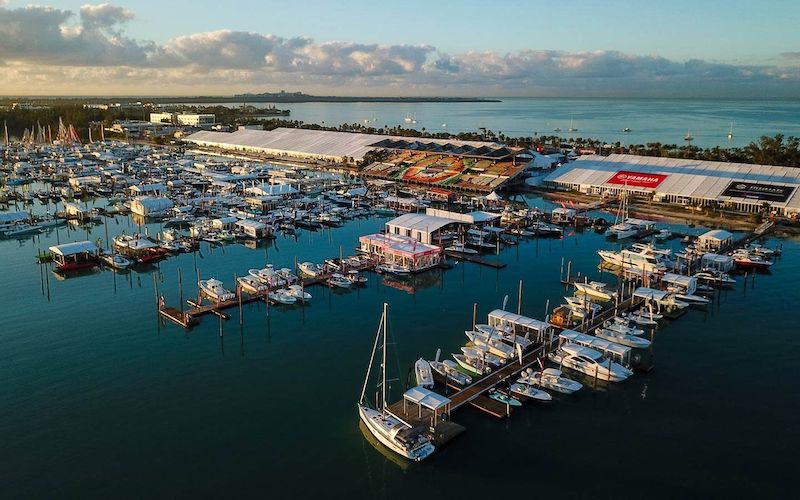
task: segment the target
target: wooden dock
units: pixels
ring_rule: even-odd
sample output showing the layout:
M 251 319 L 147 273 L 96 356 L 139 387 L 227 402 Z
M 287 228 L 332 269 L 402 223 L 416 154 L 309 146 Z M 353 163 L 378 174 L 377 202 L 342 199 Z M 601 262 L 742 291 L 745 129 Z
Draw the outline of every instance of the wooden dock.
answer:
M 450 258 L 479 264 L 498 269 L 506 267 L 506 263 L 496 260 L 486 258 L 478 254 L 469 254 L 445 250 L 446 256 Z

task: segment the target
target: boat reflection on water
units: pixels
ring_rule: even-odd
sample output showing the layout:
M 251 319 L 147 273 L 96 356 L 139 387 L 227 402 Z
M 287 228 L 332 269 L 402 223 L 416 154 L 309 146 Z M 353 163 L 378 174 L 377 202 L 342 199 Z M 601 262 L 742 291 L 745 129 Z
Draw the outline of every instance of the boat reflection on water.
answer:
M 51 272 L 54 277 L 59 281 L 63 281 L 68 279 L 98 274 L 102 272 L 100 266 L 95 266 L 95 267 L 73 270 L 64 271 L 64 270 L 53 269 Z
M 382 284 L 405 292 L 412 295 L 421 290 L 434 287 L 441 286 L 441 270 L 433 270 L 424 273 L 409 275 L 401 277 L 393 275 L 382 275 Z
M 405 459 L 382 444 L 369 430 L 364 422 L 359 419 L 359 428 L 364 437 L 370 445 L 384 457 L 405 472 L 414 462 Z M 369 450 L 365 450 L 365 458 L 369 460 Z

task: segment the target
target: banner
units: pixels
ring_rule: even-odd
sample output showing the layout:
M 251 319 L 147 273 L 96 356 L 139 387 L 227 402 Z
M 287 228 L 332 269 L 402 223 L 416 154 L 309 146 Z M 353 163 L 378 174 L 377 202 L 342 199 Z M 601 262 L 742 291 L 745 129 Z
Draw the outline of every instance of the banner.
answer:
M 654 188 L 658 187 L 667 177 L 667 175 L 661 174 L 643 173 L 628 171 L 619 171 L 606 182 L 612 184 L 625 185 L 633 187 Z
M 771 202 L 786 202 L 795 190 L 795 186 L 767 184 L 756 183 L 740 181 L 732 181 L 720 195 L 756 200 L 761 200 Z

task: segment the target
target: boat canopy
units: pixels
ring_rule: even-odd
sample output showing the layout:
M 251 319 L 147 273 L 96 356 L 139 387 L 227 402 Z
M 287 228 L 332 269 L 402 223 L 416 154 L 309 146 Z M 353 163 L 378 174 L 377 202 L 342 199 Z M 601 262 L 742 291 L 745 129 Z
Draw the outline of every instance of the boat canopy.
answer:
M 431 410 L 436 411 L 447 406 L 451 403 L 450 399 L 433 392 L 420 386 L 416 386 L 408 390 L 404 394 L 404 400 L 414 403 Z
M 687 276 L 671 273 L 665 273 L 661 279 L 662 283 L 663 282 L 679 285 L 685 288 L 690 289 L 688 288 L 694 289 L 696 285 L 697 278 L 693 277 Z
M 97 246 L 91 241 L 83 241 L 81 242 L 76 242 L 63 244 L 49 247 L 49 251 L 56 255 L 65 256 L 74 255 L 84 253 L 96 253 L 98 250 Z
M 645 287 L 640 287 L 635 290 L 633 295 L 636 297 L 658 301 L 662 301 L 668 298 L 669 293 L 665 291 L 653 289 Z
M 522 327 L 527 330 L 533 330 L 541 333 L 549 330 L 551 327 L 548 323 L 532 318 L 524 316 L 500 309 L 495 309 L 488 314 L 489 324 L 494 327 L 509 325 Z
M 616 360 L 621 360 L 627 363 L 631 348 L 603 339 L 568 329 L 562 331 L 559 336 L 562 342 L 575 344 L 601 352 Z

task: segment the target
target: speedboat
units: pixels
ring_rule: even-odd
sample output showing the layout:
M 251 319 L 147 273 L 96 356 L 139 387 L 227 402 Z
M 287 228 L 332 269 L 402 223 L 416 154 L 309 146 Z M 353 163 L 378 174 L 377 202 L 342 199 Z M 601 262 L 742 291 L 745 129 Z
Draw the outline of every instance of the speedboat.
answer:
M 638 325 L 643 326 L 652 326 L 654 327 L 658 325 L 657 321 L 663 318 L 663 315 L 652 313 L 643 308 L 637 311 L 633 311 L 623 316 L 624 319 L 628 319 Z
M 349 279 L 343 275 L 336 273 L 331 276 L 328 280 L 329 285 L 336 288 L 349 288 L 352 286 L 353 282 Z
M 221 281 L 212 278 L 207 280 L 199 280 L 199 286 L 202 294 L 208 297 L 208 298 L 219 302 L 233 299 L 237 296 L 231 291 L 226 289 Z
M 509 384 L 509 391 L 513 396 L 518 397 L 524 400 L 531 400 L 541 402 L 548 402 L 552 401 L 552 396 L 544 391 L 527 384 L 517 382 Z
M 284 289 L 279 289 L 269 292 L 268 296 L 270 300 L 282 304 L 288 305 L 295 304 L 297 300 L 288 290 Z
M 736 280 L 728 274 L 714 269 L 704 269 L 694 274 L 694 276 L 700 281 L 718 286 L 731 286 L 735 284 Z
M 580 282 L 575 282 L 574 285 L 577 290 L 576 294 L 580 293 L 581 294 L 606 301 L 612 300 L 616 295 L 616 291 L 609 291 L 605 288 L 609 285 L 596 281 L 582 283 Z
M 482 358 L 470 357 L 464 354 L 453 354 L 452 356 L 461 367 L 470 373 L 479 376 L 490 373 L 492 370 L 488 363 L 485 363 Z
M 268 291 L 269 287 L 267 284 L 252 276 L 237 277 L 237 282 L 242 289 L 249 293 L 254 294 L 260 294 Z
M 597 314 L 603 309 L 598 305 L 583 297 L 565 297 L 569 309 L 575 317 L 582 318 L 587 314 L 591 317 Z
M 298 300 L 304 301 L 308 301 L 312 299 L 312 295 L 304 290 L 303 286 L 296 284 L 288 286 L 288 293 L 294 297 Z
M 429 362 L 432 369 L 447 379 L 455 381 L 458 385 L 468 385 L 472 383 L 472 378 L 468 375 L 458 370 L 458 364 L 451 360 L 446 360 L 442 361 L 431 361 Z
M 521 372 L 518 382 L 530 385 L 535 385 L 564 394 L 571 394 L 581 389 L 583 385 L 576 381 L 563 377 L 560 370 L 552 368 L 547 368 L 541 371 L 534 371 L 529 368 Z
M 768 260 L 757 254 L 742 249 L 732 253 L 733 261 L 738 268 L 747 270 L 752 269 L 759 269 L 763 270 L 767 269 L 773 265 L 775 261 Z
M 376 266 L 376 271 L 380 273 L 386 273 L 398 275 L 402 276 L 410 274 L 411 270 L 407 267 L 392 263 L 383 263 Z
M 475 330 L 482 333 L 488 337 L 500 339 L 512 345 L 519 345 L 523 350 L 527 349 L 534 343 L 525 336 L 515 335 L 512 330 L 508 329 L 509 330 L 494 327 L 487 324 L 475 324 Z
M 603 328 L 599 328 L 595 330 L 595 336 L 602 339 L 629 347 L 644 349 L 648 348 L 651 344 L 649 340 L 639 337 L 631 335 L 615 330 Z
M 248 274 L 257 280 L 271 287 L 281 286 L 286 284 L 286 280 L 277 273 L 271 265 L 268 265 L 261 269 L 249 269 Z
M 132 261 L 121 255 L 117 254 L 105 254 L 100 256 L 100 260 L 108 266 L 119 270 L 123 270 L 128 268 L 132 265 Z
M 504 342 L 498 338 L 493 338 L 479 331 L 465 331 L 466 335 L 475 346 L 490 353 L 495 355 L 504 360 L 507 360 L 514 357 L 515 351 L 514 347 Z
M 462 347 L 461 350 L 464 355 L 468 357 L 476 358 L 485 360 L 488 363 L 495 366 L 502 366 L 506 361 L 502 358 L 487 351 L 489 350 L 478 346 L 474 346 L 472 347 Z
M 459 253 L 466 254 L 478 254 L 478 251 L 468 247 L 460 242 L 454 242 L 449 246 L 444 249 L 447 251 Z
M 615 331 L 623 334 L 635 336 L 640 336 L 644 334 L 644 330 L 631 326 L 628 318 L 617 316 L 603 323 L 603 327 L 609 330 Z
M 627 368 L 606 358 L 599 352 L 593 349 L 568 342 L 559 347 L 556 351 L 550 353 L 547 358 L 560 365 L 599 379 L 614 382 L 620 382 L 630 377 L 634 373 Z
M 491 389 L 488 394 L 490 398 L 507 405 L 517 407 L 522 406 L 522 403 L 518 400 L 503 393 L 495 389 Z
M 433 387 L 434 383 L 432 368 L 429 362 L 421 358 L 415 362 L 414 368 L 416 377 L 417 385 L 427 388 Z
M 301 272 L 306 275 L 313 278 L 323 273 L 324 269 L 322 265 L 310 262 L 305 262 L 298 264 L 298 266 Z

